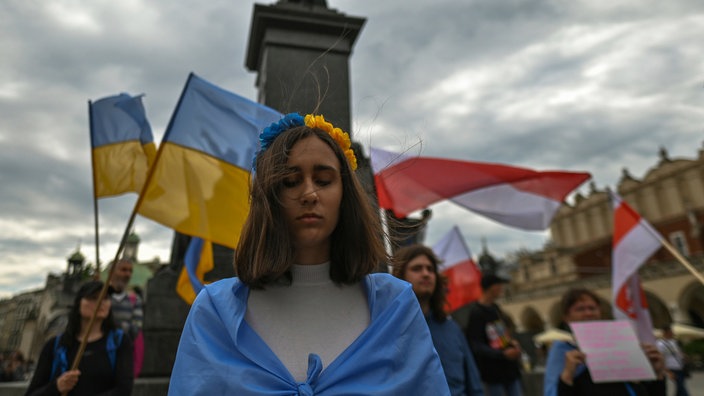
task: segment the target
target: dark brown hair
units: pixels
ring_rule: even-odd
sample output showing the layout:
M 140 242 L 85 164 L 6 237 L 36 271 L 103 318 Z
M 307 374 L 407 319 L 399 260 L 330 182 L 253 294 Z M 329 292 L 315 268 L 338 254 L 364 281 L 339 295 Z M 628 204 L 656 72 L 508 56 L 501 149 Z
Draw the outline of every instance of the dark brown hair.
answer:
M 401 279 L 405 279 L 406 270 L 409 262 L 419 256 L 424 255 L 429 259 L 432 264 L 434 272 L 436 276 L 436 285 L 430 300 L 430 307 L 433 317 L 440 322 L 444 322 L 448 316 L 445 310 L 447 289 L 447 281 L 446 277 L 438 272 L 438 267 L 441 261 L 430 248 L 420 244 L 414 244 L 400 248 L 396 251 L 392 259 L 393 271 L 393 275 Z
M 290 173 L 287 163 L 291 150 L 298 141 L 311 136 L 317 137 L 329 146 L 339 161 L 343 192 L 340 206 L 338 223 L 330 238 L 330 277 L 337 284 L 350 284 L 360 281 L 381 263 L 387 261 L 379 219 L 367 195 L 350 166 L 340 147 L 325 131 L 301 125 L 282 132 L 265 151 L 258 154 L 256 160 L 256 169 L 250 189 L 251 208 L 235 253 L 235 271 L 241 281 L 253 288 L 262 288 L 268 284 L 282 280 L 291 280 L 290 269 L 294 260 L 294 247 L 285 222 L 280 197 L 283 181 Z
M 562 297 L 560 303 L 560 307 L 563 318 L 567 314 L 572 306 L 576 303 L 584 296 L 586 296 L 594 300 L 601 309 L 601 299 L 593 292 L 587 289 L 583 288 L 574 288 L 567 291 Z
M 560 301 L 560 311 L 561 315 L 559 323 L 557 327 L 559 329 L 571 332 L 571 328 L 564 319 L 572 306 L 580 300 L 583 296 L 587 296 L 595 301 L 601 310 L 602 307 L 601 302 L 602 301 L 595 293 L 588 289 L 584 288 L 572 288 L 563 294 Z
M 72 305 L 68 314 L 68 320 L 66 328 L 61 338 L 61 344 L 69 348 L 80 344 L 77 340 L 81 330 L 82 318 L 80 308 L 82 298 L 97 297 L 103 286 L 103 282 L 99 281 L 90 281 L 81 286 L 75 297 Z M 101 323 L 101 329 L 103 336 L 107 336 L 110 331 L 116 329 L 111 307 L 107 316 Z M 107 294 L 104 299 L 110 301 L 111 295 Z

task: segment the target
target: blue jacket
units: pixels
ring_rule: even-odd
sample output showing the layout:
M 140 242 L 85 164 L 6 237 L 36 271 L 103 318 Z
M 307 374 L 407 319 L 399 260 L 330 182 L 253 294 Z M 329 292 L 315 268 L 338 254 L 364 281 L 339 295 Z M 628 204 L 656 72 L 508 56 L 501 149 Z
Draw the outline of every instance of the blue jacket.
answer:
M 320 358 L 314 354 L 309 355 L 308 375 L 305 382 L 297 383 L 278 358 L 244 320 L 249 292 L 249 288 L 236 278 L 225 279 L 206 286 L 199 294 L 191 309 L 182 334 L 169 386 L 169 395 L 343 395 L 398 395 L 402 394 L 425 395 L 450 395 L 438 356 L 433 347 L 429 331 L 410 285 L 387 274 L 371 274 L 363 281 L 367 295 L 371 317 L 371 323 L 354 342 L 323 370 Z
M 551 344 L 548 354 L 544 376 L 544 396 L 558 396 L 558 385 L 560 381 L 560 377 L 565 365 L 565 353 L 578 348 L 572 344 L 568 342 L 557 340 Z M 574 377 L 576 377 L 586 370 L 586 366 L 581 365 L 576 368 Z
M 438 321 L 430 314 L 425 316 L 435 348 L 440 358 L 452 396 L 484 396 L 483 388 L 477 367 L 464 335 L 458 324 L 450 316 L 443 322 Z

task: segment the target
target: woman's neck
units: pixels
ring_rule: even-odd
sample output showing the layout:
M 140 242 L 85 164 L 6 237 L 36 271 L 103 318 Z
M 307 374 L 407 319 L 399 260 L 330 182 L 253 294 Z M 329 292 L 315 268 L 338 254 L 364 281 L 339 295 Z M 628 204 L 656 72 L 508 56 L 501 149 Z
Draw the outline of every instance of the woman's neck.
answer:
M 88 342 L 95 341 L 99 339 L 103 336 L 102 327 L 102 320 L 96 319 L 93 325 L 88 334 L 88 339 L 87 337 Z M 79 333 L 77 339 L 82 340 L 85 336 L 89 323 L 89 319 L 83 319 L 81 325 L 81 329 Z
M 305 249 L 298 248 L 295 253 L 295 264 L 302 265 L 315 265 L 324 263 L 330 261 L 330 254 L 329 249 L 322 249 L 318 247 L 313 248 Z
M 430 300 L 428 299 L 419 299 L 419 303 L 423 314 L 426 315 L 430 312 Z
M 291 268 L 292 280 L 293 286 L 307 286 L 328 284 L 331 282 L 329 273 L 330 271 L 330 265 L 329 261 L 324 263 L 315 265 L 302 265 L 294 264 Z

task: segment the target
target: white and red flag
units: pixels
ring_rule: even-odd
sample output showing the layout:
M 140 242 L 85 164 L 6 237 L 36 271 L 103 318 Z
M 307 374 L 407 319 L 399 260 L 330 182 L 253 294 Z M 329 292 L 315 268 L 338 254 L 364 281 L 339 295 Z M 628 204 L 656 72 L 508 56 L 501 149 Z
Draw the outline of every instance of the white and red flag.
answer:
M 448 279 L 448 292 L 447 296 L 448 310 L 451 312 L 469 303 L 478 299 L 481 295 L 481 273 L 478 267 L 472 258 L 470 251 L 463 238 L 458 227 L 454 226 L 443 238 L 434 245 L 432 249 L 441 261 L 439 272 L 443 273 Z
M 631 321 L 641 342 L 655 343 L 652 323 L 645 294 L 638 276 L 638 270 L 662 245 L 662 237 L 654 228 L 616 194 L 611 193 L 614 216 L 613 251 L 612 256 L 612 301 L 615 319 L 627 319 Z
M 464 161 L 407 155 L 371 148 L 370 155 L 380 208 L 393 210 L 395 217 L 402 218 L 415 211 L 426 208 L 430 205 L 443 200 L 449 200 L 465 208 L 503 224 L 526 230 L 543 230 L 548 227 L 555 213 L 567 195 L 591 177 L 588 172 L 540 171 L 498 164 Z

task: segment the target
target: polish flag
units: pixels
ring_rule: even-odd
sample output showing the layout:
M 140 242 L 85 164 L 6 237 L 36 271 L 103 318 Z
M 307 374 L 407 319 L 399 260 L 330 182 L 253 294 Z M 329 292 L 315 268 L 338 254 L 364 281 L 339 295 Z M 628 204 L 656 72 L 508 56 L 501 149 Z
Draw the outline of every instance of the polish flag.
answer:
M 478 299 L 481 295 L 481 272 L 471 256 L 470 250 L 466 245 L 458 227 L 454 226 L 441 240 L 434 245 L 432 249 L 441 261 L 440 267 L 437 269 L 446 276 L 448 280 L 448 292 L 447 296 L 448 310 L 451 312 L 465 305 Z
M 641 342 L 655 343 L 653 328 L 645 294 L 638 276 L 638 268 L 662 246 L 662 238 L 657 231 L 615 193 L 610 193 L 614 212 L 614 223 L 612 265 L 612 301 L 615 318 L 631 320 Z
M 464 161 L 399 154 L 371 147 L 370 154 L 380 208 L 393 210 L 395 217 L 402 218 L 415 211 L 426 208 L 432 204 L 447 199 L 465 208 L 506 225 L 526 230 L 543 230 L 548 227 L 554 215 L 567 195 L 590 177 L 590 173 L 580 172 L 548 171 L 543 172 L 499 164 Z

